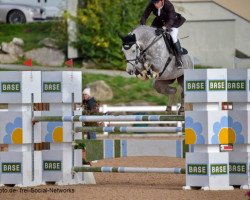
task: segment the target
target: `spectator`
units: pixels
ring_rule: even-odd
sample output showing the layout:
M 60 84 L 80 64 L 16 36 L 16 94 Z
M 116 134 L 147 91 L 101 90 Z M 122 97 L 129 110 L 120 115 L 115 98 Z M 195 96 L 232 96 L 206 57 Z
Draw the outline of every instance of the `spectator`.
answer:
M 95 114 L 99 112 L 99 104 L 95 99 L 94 97 L 91 97 L 90 90 L 90 88 L 85 88 L 83 91 L 82 95 L 83 95 L 82 107 L 83 109 L 83 115 L 90 114 L 88 115 L 92 115 Z M 96 132 L 87 132 L 87 139 L 96 139 Z M 85 126 L 96 126 L 99 125 L 95 122 L 87 122 L 86 121 Z

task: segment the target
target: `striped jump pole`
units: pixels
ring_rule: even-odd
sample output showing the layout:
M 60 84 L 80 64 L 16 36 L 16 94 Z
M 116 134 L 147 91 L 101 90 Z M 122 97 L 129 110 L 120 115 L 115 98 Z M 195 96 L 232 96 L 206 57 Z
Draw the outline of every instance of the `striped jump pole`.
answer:
M 93 116 L 85 115 L 78 115 L 74 116 L 39 116 L 33 117 L 33 121 L 37 122 L 50 121 L 72 122 L 92 122 L 111 121 L 185 121 L 184 116 L 178 115 L 120 115 L 116 116 L 112 115 L 91 115 Z
M 86 126 L 82 127 L 75 127 L 74 131 L 77 132 L 105 132 L 112 133 L 116 132 L 121 133 L 128 133 L 132 132 L 143 133 L 172 133 L 183 132 L 183 128 L 181 127 L 91 127 Z
M 80 166 L 76 166 L 71 170 L 74 172 L 90 172 L 115 173 L 158 173 L 177 174 L 185 174 L 185 169 L 183 168 L 148 168 L 142 167 L 144 168 L 138 167 L 94 167 Z

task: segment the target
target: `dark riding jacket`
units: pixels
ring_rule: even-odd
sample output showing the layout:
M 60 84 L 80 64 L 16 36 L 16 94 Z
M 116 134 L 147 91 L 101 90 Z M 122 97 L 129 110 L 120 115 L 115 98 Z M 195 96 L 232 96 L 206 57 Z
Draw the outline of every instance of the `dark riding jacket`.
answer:
M 97 102 L 94 97 L 91 97 L 91 98 L 87 100 L 83 100 L 82 102 L 82 106 L 84 106 L 86 110 L 93 112 L 94 111 L 99 109 Z
M 176 28 L 180 27 L 186 20 L 185 18 L 178 13 L 176 13 L 173 4 L 168 0 L 164 0 L 164 5 L 162 9 L 161 10 L 160 16 L 158 16 L 158 10 L 159 9 L 155 8 L 154 4 L 150 2 L 147 6 L 142 16 L 140 21 L 141 25 L 145 25 L 146 23 L 146 21 L 152 11 L 154 15 L 155 15 L 158 22 L 159 22 L 166 27 L 169 28 L 173 27 Z

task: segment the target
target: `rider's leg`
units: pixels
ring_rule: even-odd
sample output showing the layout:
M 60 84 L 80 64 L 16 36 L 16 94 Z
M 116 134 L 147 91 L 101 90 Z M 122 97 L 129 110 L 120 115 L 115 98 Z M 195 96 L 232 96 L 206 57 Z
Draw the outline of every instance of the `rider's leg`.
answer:
M 173 30 L 170 33 L 171 36 L 173 41 L 176 54 L 176 64 L 178 68 L 182 68 L 182 64 L 183 64 L 181 59 L 181 55 L 182 49 L 179 41 L 177 37 L 178 35 L 178 28 L 171 28 Z

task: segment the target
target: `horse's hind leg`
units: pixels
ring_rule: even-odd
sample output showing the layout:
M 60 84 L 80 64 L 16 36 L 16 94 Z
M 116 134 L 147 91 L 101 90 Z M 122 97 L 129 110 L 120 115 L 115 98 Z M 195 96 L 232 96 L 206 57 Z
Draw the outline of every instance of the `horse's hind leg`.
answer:
M 180 87 L 181 92 L 180 90 L 181 100 L 181 105 L 178 111 L 178 115 L 183 114 L 184 114 L 185 109 L 184 108 L 184 75 L 183 75 L 179 77 L 178 76 L 177 81 L 181 88 Z
M 176 88 L 171 87 L 170 84 L 171 84 L 176 80 L 154 80 L 153 85 L 154 88 L 157 92 L 161 94 L 168 95 L 168 101 L 166 109 L 167 113 L 168 114 L 172 114 L 172 107 L 175 95 L 177 90 L 176 89 Z

